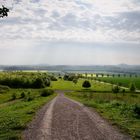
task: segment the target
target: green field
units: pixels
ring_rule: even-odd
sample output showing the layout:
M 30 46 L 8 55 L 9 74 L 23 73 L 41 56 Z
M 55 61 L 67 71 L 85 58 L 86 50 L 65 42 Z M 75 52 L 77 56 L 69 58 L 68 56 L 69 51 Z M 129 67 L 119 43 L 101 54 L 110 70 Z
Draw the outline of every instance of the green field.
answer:
M 95 79 L 99 80 L 110 83 L 114 84 L 118 84 L 125 87 L 129 87 L 130 83 L 133 83 L 131 82 L 135 83 L 136 88 L 139 89 L 140 89 L 140 77 L 100 77 Z
M 79 79 L 77 84 L 76 84 L 71 81 L 60 80 L 56 81 L 52 81 L 51 88 L 57 90 L 84 90 L 86 89 L 82 87 L 82 83 L 84 82 L 84 79 Z M 90 90 L 98 92 L 105 91 L 111 91 L 112 87 L 111 85 L 106 84 L 102 83 L 102 84 L 93 80 L 90 80 L 91 86 Z
M 90 107 L 96 108 L 97 111 L 105 118 L 111 121 L 109 122 L 111 123 L 118 126 L 124 131 L 128 133 L 135 139 L 139 139 L 140 137 L 140 94 L 136 94 L 126 93 L 124 95 L 120 94 L 106 93 L 99 93 L 81 92 L 70 92 L 65 94 L 67 96 L 82 103 L 87 106 Z

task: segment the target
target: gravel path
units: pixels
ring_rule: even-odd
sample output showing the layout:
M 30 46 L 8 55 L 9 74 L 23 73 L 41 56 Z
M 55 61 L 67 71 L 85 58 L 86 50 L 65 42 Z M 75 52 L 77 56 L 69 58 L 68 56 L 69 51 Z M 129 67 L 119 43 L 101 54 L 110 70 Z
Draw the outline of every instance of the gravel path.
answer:
M 63 93 L 59 93 L 57 97 L 53 99 L 50 103 L 46 105 L 37 113 L 36 117 L 24 132 L 24 140 L 130 140 L 131 138 L 121 133 L 115 128 L 110 125 L 95 112 L 92 109 L 92 111 L 86 107 L 85 107 L 81 104 L 66 97 L 65 97 Z

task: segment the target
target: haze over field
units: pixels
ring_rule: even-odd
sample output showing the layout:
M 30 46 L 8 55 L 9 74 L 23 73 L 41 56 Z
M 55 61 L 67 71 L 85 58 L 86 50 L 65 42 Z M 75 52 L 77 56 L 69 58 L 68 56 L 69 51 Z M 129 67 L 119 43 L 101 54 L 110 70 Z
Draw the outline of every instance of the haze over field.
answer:
M 8 0 L 6 1 L 0 0 L 0 5 L 4 4 L 6 6 L 10 8 L 11 10 L 7 18 L 0 19 L 0 64 L 16 64 L 14 65 L 23 64 L 52 64 L 57 65 L 61 64 L 74 65 L 93 65 L 118 64 L 122 63 L 138 65 L 140 64 L 140 6 L 140 0 L 12 0 Z

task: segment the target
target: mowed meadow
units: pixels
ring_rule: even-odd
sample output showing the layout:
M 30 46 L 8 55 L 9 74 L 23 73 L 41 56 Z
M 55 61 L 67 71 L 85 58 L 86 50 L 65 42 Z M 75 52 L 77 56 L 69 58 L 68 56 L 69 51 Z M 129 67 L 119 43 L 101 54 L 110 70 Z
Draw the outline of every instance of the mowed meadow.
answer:
M 140 94 L 138 90 L 140 89 L 140 77 L 135 75 L 120 75 L 111 75 L 103 74 L 105 75 L 97 74 L 72 74 L 68 73 L 63 75 L 44 72 L 0 72 L 0 140 L 15 139 L 22 139 L 22 134 L 23 130 L 27 127 L 27 125 L 33 118 L 38 109 L 46 103 L 53 99 L 56 95 L 55 91 L 59 90 L 63 90 L 67 96 L 82 103 L 87 106 L 93 108 L 98 112 L 105 118 L 109 120 L 112 124 L 120 127 L 122 131 L 128 133 L 135 139 L 140 139 Z M 135 90 L 131 91 L 129 86 L 133 82 L 135 86 Z M 84 81 L 88 81 L 90 84 L 90 86 L 84 87 L 83 85 Z M 114 85 L 118 87 L 117 92 L 112 91 Z

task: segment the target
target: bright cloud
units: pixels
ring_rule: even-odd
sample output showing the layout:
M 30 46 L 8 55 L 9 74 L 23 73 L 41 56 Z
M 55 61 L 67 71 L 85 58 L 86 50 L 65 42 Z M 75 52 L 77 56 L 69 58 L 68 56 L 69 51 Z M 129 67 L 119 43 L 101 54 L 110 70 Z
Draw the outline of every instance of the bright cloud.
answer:
M 36 39 L 61 40 L 73 40 L 77 41 L 81 40 L 94 42 L 95 41 L 108 41 L 106 42 L 123 40 L 126 41 L 132 41 L 136 42 L 140 40 L 140 2 L 135 0 L 101 0 L 103 1 L 95 0 L 50 0 L 14 0 L 13 3 L 9 1 L 9 5 L 14 6 L 9 15 L 9 18 L 1 19 L 1 27 L 0 31 L 1 33 L 0 38 L 8 38 L 17 39 L 17 37 L 27 39 Z M 113 35 L 115 31 L 115 36 Z

